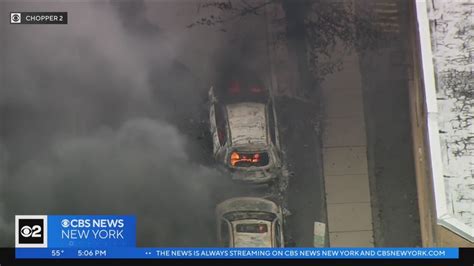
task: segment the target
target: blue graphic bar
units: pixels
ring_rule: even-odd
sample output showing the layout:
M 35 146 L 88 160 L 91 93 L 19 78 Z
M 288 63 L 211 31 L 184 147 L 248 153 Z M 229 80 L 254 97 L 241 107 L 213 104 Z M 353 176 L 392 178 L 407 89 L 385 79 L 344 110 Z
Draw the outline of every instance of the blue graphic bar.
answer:
M 135 216 L 125 215 L 48 215 L 48 240 L 47 247 L 52 248 L 94 248 L 131 247 L 136 247 L 136 220 Z
M 57 259 L 61 258 L 68 259 L 459 259 L 459 248 L 142 248 L 113 247 L 109 248 L 16 248 L 16 259 Z

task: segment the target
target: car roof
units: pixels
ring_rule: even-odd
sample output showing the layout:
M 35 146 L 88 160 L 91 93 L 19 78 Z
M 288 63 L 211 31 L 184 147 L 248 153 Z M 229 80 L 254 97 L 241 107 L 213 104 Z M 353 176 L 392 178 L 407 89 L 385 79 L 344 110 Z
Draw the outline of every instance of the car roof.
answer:
M 232 198 L 224 201 L 219 204 L 216 209 L 216 213 L 219 218 L 226 213 L 240 211 L 244 212 L 259 211 L 273 213 L 280 217 L 280 210 L 277 204 L 272 201 L 261 198 L 255 197 L 239 197 L 235 198 Z
M 240 103 L 236 104 L 230 104 L 226 106 L 228 120 L 230 132 L 231 142 L 233 146 L 258 145 L 264 145 L 268 144 L 267 133 L 266 108 L 265 104 L 259 103 Z

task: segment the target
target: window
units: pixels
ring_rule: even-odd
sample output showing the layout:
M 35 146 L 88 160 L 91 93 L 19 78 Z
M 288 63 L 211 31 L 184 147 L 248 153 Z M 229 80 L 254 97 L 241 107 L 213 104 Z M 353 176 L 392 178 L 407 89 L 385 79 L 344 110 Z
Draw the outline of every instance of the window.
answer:
M 273 109 L 273 104 L 271 100 L 268 105 L 267 113 L 268 113 L 269 124 L 269 128 L 271 140 L 274 145 L 276 145 L 276 134 L 275 129 L 276 131 L 275 124 L 275 119 Z
M 229 221 L 235 221 L 240 220 L 253 219 L 269 221 L 274 221 L 277 217 L 275 214 L 266 212 L 254 211 L 234 211 L 236 212 L 231 212 L 224 214 L 225 219 Z
M 223 247 L 230 247 L 230 236 L 229 227 L 227 221 L 223 220 L 221 220 L 220 232 L 221 236 L 221 243 Z
M 265 166 L 269 164 L 269 156 L 267 152 L 243 152 L 233 151 L 231 154 L 230 159 L 230 163 L 232 167 L 253 167 L 251 166 L 260 167 Z
M 266 224 L 238 224 L 236 227 L 236 231 L 240 233 L 266 233 L 268 232 L 268 228 Z
M 219 138 L 219 142 L 221 146 L 225 145 L 225 144 L 227 140 L 226 127 L 226 123 L 222 108 L 221 107 L 219 104 L 215 104 L 215 111 L 216 123 L 218 138 Z
M 276 243 L 276 247 L 281 247 L 282 242 L 281 235 L 281 229 L 280 222 L 277 220 L 275 223 L 275 235 Z

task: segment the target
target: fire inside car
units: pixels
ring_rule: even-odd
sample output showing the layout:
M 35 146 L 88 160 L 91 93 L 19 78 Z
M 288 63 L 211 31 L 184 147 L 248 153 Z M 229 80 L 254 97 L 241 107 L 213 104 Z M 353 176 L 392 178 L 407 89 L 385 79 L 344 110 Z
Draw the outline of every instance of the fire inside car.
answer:
M 230 75 L 224 76 L 218 81 L 216 88 L 216 96 L 220 99 L 225 103 L 244 102 L 248 101 L 253 102 L 267 102 L 269 97 L 267 89 L 263 81 L 255 74 L 250 71 L 242 70 L 237 71 L 239 72 L 234 72 Z
M 231 166 L 236 167 L 260 167 L 268 165 L 269 162 L 269 158 L 268 153 L 264 152 L 250 153 L 241 152 L 233 151 L 230 157 L 230 162 Z
M 229 85 L 228 93 L 231 95 L 237 95 L 242 93 L 257 94 L 264 93 L 265 91 L 261 84 L 255 82 L 252 84 L 253 83 L 247 84 L 242 84 L 239 82 L 234 80 L 230 82 L 230 87 Z

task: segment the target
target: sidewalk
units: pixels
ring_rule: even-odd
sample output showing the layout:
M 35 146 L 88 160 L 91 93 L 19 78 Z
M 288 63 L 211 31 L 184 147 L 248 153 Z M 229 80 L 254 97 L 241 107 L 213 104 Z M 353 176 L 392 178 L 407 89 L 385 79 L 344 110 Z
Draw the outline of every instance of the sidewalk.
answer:
M 373 247 L 373 233 L 371 203 L 367 163 L 367 152 L 361 80 L 358 68 L 358 59 L 356 55 L 345 60 L 343 70 L 327 77 L 323 85 L 323 100 L 325 104 L 325 110 L 323 128 L 323 159 L 328 218 L 329 239 L 331 247 L 345 247 L 349 246 L 366 247 Z

